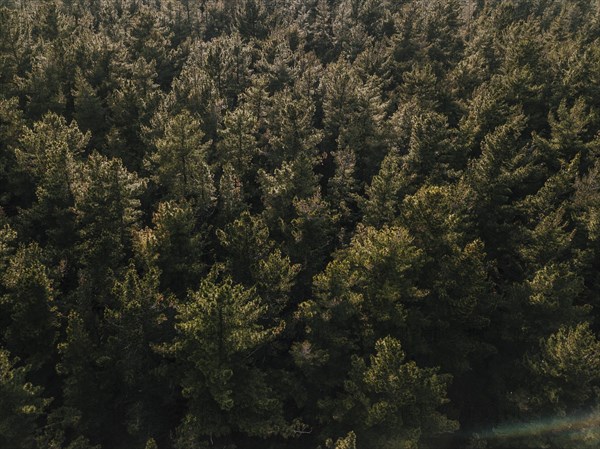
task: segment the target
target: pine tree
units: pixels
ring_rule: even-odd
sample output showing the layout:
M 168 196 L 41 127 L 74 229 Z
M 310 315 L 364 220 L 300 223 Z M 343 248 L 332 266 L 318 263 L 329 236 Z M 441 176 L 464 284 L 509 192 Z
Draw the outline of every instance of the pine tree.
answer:
M 357 203 L 358 180 L 356 178 L 356 157 L 354 153 L 350 148 L 342 150 L 338 150 L 332 153 L 335 165 L 335 170 L 333 175 L 328 181 L 326 193 L 326 200 L 328 200 L 331 209 L 339 221 L 339 225 L 341 229 L 339 237 L 343 240 L 345 234 L 351 232 L 358 218 Z
M 35 439 L 40 430 L 37 421 L 44 413 L 50 401 L 41 397 L 42 387 L 31 384 L 27 378 L 29 370 L 28 366 L 19 366 L 6 349 L 0 348 L 0 395 L 2 399 L 0 406 L 0 444 L 6 447 L 13 447 L 19 449 L 36 449 Z
M 365 188 L 365 198 L 361 198 L 359 203 L 364 214 L 363 221 L 365 224 L 377 227 L 387 224 L 393 223 L 399 213 L 399 209 L 404 195 L 407 193 L 406 189 L 411 179 L 406 179 L 407 173 L 401 169 L 402 160 L 397 150 L 393 149 L 386 156 L 382 162 L 381 167 L 378 174 L 373 177 L 370 185 Z
M 217 158 L 221 164 L 229 163 L 235 170 L 238 175 L 242 176 L 252 168 L 251 162 L 258 151 L 258 146 L 256 138 L 258 123 L 257 119 L 247 105 L 243 105 L 231 112 L 226 113 L 224 117 L 222 127 L 219 131 L 219 141 L 217 144 Z
M 240 34 L 242 36 L 248 39 L 253 38 L 260 40 L 264 39 L 268 33 L 268 13 L 266 10 L 264 3 L 256 0 L 245 0 L 239 4 L 236 13 L 236 27 Z
M 325 133 L 324 142 L 338 149 L 352 148 L 357 157 L 358 178 L 362 180 L 369 180 L 376 172 L 386 152 L 386 135 L 383 123 L 385 115 L 386 103 L 382 100 L 376 79 L 360 80 L 355 72 L 346 62 L 341 61 L 328 66 L 321 82 L 321 88 L 323 92 L 323 124 Z
M 273 319 L 289 306 L 290 294 L 300 268 L 298 264 L 292 264 L 289 257 L 283 255 L 281 251 L 270 237 L 269 230 L 264 220 L 259 216 L 252 216 L 249 212 L 245 211 L 234 221 L 224 228 L 217 231 L 217 236 L 226 253 L 225 265 L 233 280 L 249 287 L 253 287 L 268 306 L 267 315 Z
M 111 62 L 111 82 L 114 86 L 107 99 L 108 111 L 108 121 L 111 126 L 108 135 L 103 152 L 111 156 L 119 157 L 130 170 L 139 170 L 142 166 L 145 150 L 142 139 L 142 128 L 148 125 L 161 99 L 161 94 L 155 81 L 157 76 L 156 72 L 155 61 L 147 61 L 141 57 L 131 62 L 127 60 L 127 51 L 122 48 L 119 58 L 115 57 Z
M 74 86 L 72 94 L 74 105 L 73 117 L 82 131 L 87 132 L 91 132 L 91 137 L 89 146 L 93 148 L 100 148 L 103 143 L 102 139 L 106 131 L 106 112 L 101 100 L 96 89 L 92 86 L 79 70 L 76 73 Z
M 112 362 L 113 387 L 118 388 L 115 398 L 118 415 L 113 418 L 117 425 L 125 428 L 129 436 L 127 441 L 140 445 L 151 436 L 162 439 L 168 434 L 172 419 L 167 418 L 174 412 L 175 385 L 165 385 L 166 381 L 162 374 L 160 357 L 152 348 L 167 340 L 171 332 L 167 324 L 166 303 L 158 290 L 159 282 L 157 270 L 151 270 L 143 276 L 139 275 L 134 265 L 131 262 L 123 278 L 115 283 L 114 294 L 116 301 L 115 306 L 105 311 L 103 327 L 103 343 L 102 351 Z
M 78 434 L 95 442 L 108 437 L 102 429 L 107 425 L 112 424 L 113 414 L 105 411 L 112 411 L 112 403 L 114 399 L 111 386 L 114 379 L 110 374 L 111 359 L 100 352 L 97 337 L 97 324 L 87 311 L 77 312 L 72 310 L 67 316 L 64 336 L 57 347 L 60 357 L 59 362 L 56 367 L 57 372 L 62 378 L 62 394 L 63 406 L 55 411 L 53 418 L 59 434 L 47 436 L 54 439 L 62 439 L 73 430 Z M 84 312 L 88 319 L 82 318 Z
M 172 48 L 173 33 L 166 24 L 162 23 L 160 15 L 154 10 L 147 6 L 143 6 L 129 18 L 128 29 L 127 43 L 133 54 L 133 58 L 142 57 L 146 62 L 154 61 L 156 68 L 156 80 L 159 86 L 168 86 L 172 80 L 175 72 L 178 61 L 178 56 Z
M 343 384 L 347 399 L 341 401 L 341 408 L 335 411 L 342 423 L 349 414 L 350 422 L 355 423 L 357 438 L 368 440 L 371 447 L 377 448 L 398 447 L 412 447 L 421 444 L 421 440 L 439 433 L 450 432 L 457 428 L 457 423 L 449 419 L 437 410 L 448 401 L 445 392 L 451 376 L 438 374 L 436 369 L 418 367 L 414 361 L 405 361 L 406 356 L 399 341 L 391 337 L 386 337 L 375 342 L 375 353 L 369 357 L 369 363 L 358 357 L 353 358 L 349 379 Z
M 280 168 L 276 168 L 272 174 L 262 169 L 258 173 L 262 196 L 262 203 L 265 209 L 264 214 L 271 229 L 285 233 L 289 231 L 289 224 L 295 215 L 294 202 L 309 198 L 316 194 L 319 187 L 317 183 L 318 177 L 315 173 L 313 159 L 308 154 L 301 154 L 297 159 L 283 162 Z
M 491 342 L 481 335 L 490 325 L 490 313 L 495 309 L 497 298 L 494 293 L 489 275 L 489 265 L 483 242 L 479 239 L 472 240 L 472 223 L 468 213 L 469 204 L 465 194 L 457 187 L 443 187 L 429 186 L 404 199 L 398 221 L 409 230 L 419 248 L 423 250 L 425 262 L 419 273 L 420 277 L 419 285 L 427 292 L 418 309 L 424 317 L 421 333 L 424 345 L 421 349 L 423 359 L 435 363 L 458 378 L 472 370 L 474 365 L 479 365 L 479 359 L 492 350 Z M 457 397 L 456 402 L 460 403 L 461 399 Z
M 187 414 L 178 430 L 176 447 L 184 448 L 212 439 L 224 443 L 235 433 L 251 436 L 267 437 L 285 433 L 287 426 L 283 414 L 281 400 L 270 384 L 268 373 L 258 362 L 261 350 L 281 332 L 281 323 L 261 324 L 267 307 L 254 291 L 233 283 L 228 276 L 219 281 L 217 272 L 213 270 L 186 302 L 178 307 L 177 323 L 178 335 L 166 351 L 176 357 L 180 367 L 179 379 L 187 402 Z
M 249 45 L 244 42 L 239 34 L 235 33 L 227 36 L 220 36 L 211 41 L 203 42 L 198 48 L 198 58 L 200 65 L 212 80 L 218 93 L 226 101 L 225 105 L 232 110 L 237 104 L 238 96 L 248 85 L 251 71 L 250 67 L 252 59 L 252 50 Z
M 77 226 L 80 242 L 78 246 L 80 264 L 83 270 L 80 277 L 80 285 L 86 292 L 87 301 L 98 295 L 101 302 L 111 289 L 114 276 L 132 245 L 132 232 L 135 228 L 140 217 L 140 197 L 145 187 L 145 180 L 128 171 L 119 159 L 109 159 L 94 152 L 79 168 L 78 178 L 74 184 L 75 205 L 74 209 L 77 217 Z
M 218 198 L 218 203 L 217 208 L 221 223 L 226 223 L 236 218 L 242 212 L 248 209 L 243 181 L 240 175 L 231 164 L 227 163 L 223 168 L 223 172 L 219 181 Z
M 69 126 L 63 117 L 49 112 L 40 122 L 34 123 L 33 128 L 26 129 L 15 151 L 20 167 L 34 183 L 36 201 L 19 218 L 28 233 L 49 250 L 56 264 L 63 259 L 67 266 L 74 264 L 72 250 L 75 243 L 75 226 L 76 218 L 73 212 L 75 175 L 80 158 L 89 140 L 90 135 L 81 133 L 74 121 Z
M 214 199 L 214 189 L 213 178 L 210 168 L 206 162 L 209 143 L 204 141 L 204 135 L 199 120 L 188 112 L 184 111 L 170 119 L 165 126 L 164 135 L 155 140 L 156 151 L 149 156 L 147 164 L 152 174 L 152 178 L 160 187 L 165 188 L 167 199 L 188 200 L 201 212 L 206 213 L 211 209 Z
M 18 98 L 15 97 L 10 99 L 0 99 L 0 117 L 2 117 L 0 124 L 0 193 L 0 206 L 8 213 L 12 215 L 17 206 L 25 204 L 31 200 L 32 191 L 32 187 L 24 178 L 20 172 L 15 153 L 15 149 L 24 130 L 24 123 L 22 111 L 18 108 Z
M 416 277 L 425 260 L 423 252 L 413 245 L 412 238 L 404 228 L 386 227 L 380 230 L 359 225 L 349 247 L 339 252 L 322 273 L 314 278 L 313 298 L 299 305 L 297 317 L 305 328 L 305 340 L 295 342 L 292 351 L 296 365 L 306 377 L 309 393 L 307 413 L 312 416 L 311 420 L 323 420 L 333 426 L 337 425 L 328 417 L 337 415 L 334 411 L 324 407 L 337 407 L 342 399 L 337 398 L 339 391 L 352 368 L 352 360 L 357 357 L 367 357 L 371 354 L 376 341 L 387 336 L 405 339 L 407 352 L 412 356 L 422 343 L 419 332 L 422 327 L 422 316 L 416 308 L 427 292 L 420 289 Z
M 300 97 L 288 90 L 286 90 L 273 96 L 271 110 L 268 118 L 269 136 L 269 147 L 266 155 L 272 167 L 280 167 L 283 162 L 301 158 L 316 158 L 317 146 L 320 142 L 322 137 L 321 132 L 313 127 L 313 118 L 316 108 L 308 98 Z
M 188 288 L 197 284 L 200 276 L 205 268 L 203 256 L 206 252 L 205 235 L 207 231 L 202 224 L 198 222 L 192 205 L 186 202 L 167 201 L 159 203 L 157 211 L 153 215 L 153 227 L 136 231 L 134 235 L 134 243 L 136 255 L 142 264 L 149 269 L 158 269 L 160 272 L 161 288 L 176 294 L 180 298 L 184 297 Z
M 49 363 L 53 360 L 59 320 L 54 288 L 49 277 L 49 271 L 42 262 L 42 252 L 35 243 L 27 247 L 20 247 L 14 256 L 10 258 L 1 280 L 2 285 L 5 292 L 0 298 L 0 309 L 3 314 L 1 339 L 4 347 L 29 366 L 33 374 L 38 373 L 44 367 L 45 371 L 40 377 L 48 374 Z
M 491 133 L 487 135 L 483 143 L 481 156 L 470 164 L 469 170 L 465 174 L 465 178 L 477 197 L 476 207 L 480 229 L 480 234 L 486 246 L 490 248 L 492 256 L 501 258 L 502 269 L 507 279 L 520 277 L 520 271 L 510 253 L 515 249 L 522 234 L 514 231 L 518 215 L 513 203 L 538 189 L 537 172 L 540 168 L 533 163 L 534 155 L 524 147 L 521 138 L 525 125 L 525 118 L 521 115 L 517 115 Z

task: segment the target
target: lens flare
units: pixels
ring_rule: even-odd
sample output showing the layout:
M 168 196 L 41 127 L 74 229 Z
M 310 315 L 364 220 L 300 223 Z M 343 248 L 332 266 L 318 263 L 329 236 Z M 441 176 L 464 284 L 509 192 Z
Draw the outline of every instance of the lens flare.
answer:
M 600 432 L 600 409 L 591 413 L 560 417 L 553 417 L 526 422 L 514 423 L 506 423 L 487 431 L 478 433 L 479 436 L 487 439 L 500 440 L 536 436 L 569 436 L 573 437 L 590 431 L 595 432 Z

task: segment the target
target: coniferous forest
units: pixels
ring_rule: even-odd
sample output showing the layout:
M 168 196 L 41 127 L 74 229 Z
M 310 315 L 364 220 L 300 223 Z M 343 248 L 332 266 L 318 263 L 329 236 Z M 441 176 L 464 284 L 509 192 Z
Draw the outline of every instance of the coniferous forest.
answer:
M 0 449 L 596 449 L 600 443 L 600 0 L 0 0 Z

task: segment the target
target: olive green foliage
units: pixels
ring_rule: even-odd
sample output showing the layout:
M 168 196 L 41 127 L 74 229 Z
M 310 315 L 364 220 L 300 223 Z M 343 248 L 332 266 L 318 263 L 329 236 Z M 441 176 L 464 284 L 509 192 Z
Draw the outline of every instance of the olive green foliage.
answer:
M 49 401 L 41 397 L 41 387 L 35 386 L 26 380 L 30 370 L 29 366 L 17 366 L 17 363 L 5 349 L 0 349 L 0 392 L 2 399 L 0 407 L 0 441 L 4 447 L 12 446 L 22 448 L 35 448 L 35 437 L 39 429 L 36 421 L 44 413 Z
M 596 0 L 91 0 L 0 0 L 0 449 L 465 449 L 592 449 L 600 446 L 600 1 Z

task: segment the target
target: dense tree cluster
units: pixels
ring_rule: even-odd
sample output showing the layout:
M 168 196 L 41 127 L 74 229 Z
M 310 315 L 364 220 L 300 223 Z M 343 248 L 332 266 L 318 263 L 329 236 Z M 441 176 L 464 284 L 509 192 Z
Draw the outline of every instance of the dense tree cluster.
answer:
M 14 449 L 238 449 L 596 448 L 600 446 L 600 6 L 599 0 L 0 0 L 0 447 Z

